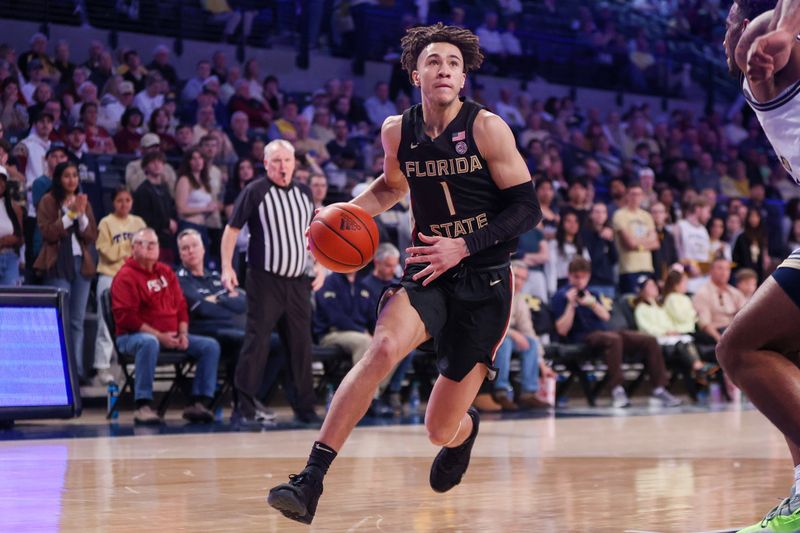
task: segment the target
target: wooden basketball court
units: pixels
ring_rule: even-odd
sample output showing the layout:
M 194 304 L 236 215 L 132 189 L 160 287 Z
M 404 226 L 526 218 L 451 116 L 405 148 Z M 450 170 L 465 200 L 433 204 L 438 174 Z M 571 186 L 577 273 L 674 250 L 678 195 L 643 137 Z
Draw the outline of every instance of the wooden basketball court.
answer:
M 484 416 L 468 474 L 462 484 L 443 496 L 428 487 L 428 470 L 436 449 L 428 443 L 421 424 L 358 428 L 333 465 L 312 527 L 290 522 L 265 504 L 266 491 L 302 467 L 317 431 L 212 432 L 165 435 L 148 428 L 136 429 L 136 436 L 0 441 L 0 531 L 117 531 L 392 532 L 690 532 L 729 530 L 755 522 L 789 490 L 792 468 L 782 437 L 754 410 L 720 412 L 502 420 Z

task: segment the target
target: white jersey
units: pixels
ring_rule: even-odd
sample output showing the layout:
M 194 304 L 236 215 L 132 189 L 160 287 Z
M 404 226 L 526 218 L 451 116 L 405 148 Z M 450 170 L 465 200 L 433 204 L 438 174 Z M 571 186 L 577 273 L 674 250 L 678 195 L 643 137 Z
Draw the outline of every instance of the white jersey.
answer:
M 797 184 L 800 185 L 800 95 L 800 80 L 785 90 L 777 97 L 767 102 L 762 103 L 755 100 L 750 89 L 747 79 L 743 76 L 742 86 L 744 95 L 750 106 L 753 110 L 767 137 L 783 166 Z

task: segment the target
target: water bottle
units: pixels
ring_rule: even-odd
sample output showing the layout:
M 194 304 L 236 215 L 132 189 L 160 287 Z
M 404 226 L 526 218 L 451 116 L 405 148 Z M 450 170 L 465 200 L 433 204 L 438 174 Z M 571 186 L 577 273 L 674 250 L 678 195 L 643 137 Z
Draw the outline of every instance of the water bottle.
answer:
M 328 412 L 330 408 L 330 406 L 334 396 L 334 389 L 333 384 L 329 383 L 326 388 L 326 412 Z
M 709 392 L 710 400 L 712 404 L 717 404 L 721 403 L 722 399 L 722 392 L 721 385 L 716 382 L 712 382 L 709 387 Z
M 412 414 L 419 412 L 420 403 L 420 399 L 419 386 L 415 380 L 411 385 L 411 389 L 409 399 L 409 409 Z
M 119 410 L 115 408 L 117 402 L 119 397 L 119 388 L 115 382 L 111 382 L 107 388 L 107 413 L 111 413 L 113 409 L 113 413 L 110 418 L 113 420 L 118 419 L 119 415 Z

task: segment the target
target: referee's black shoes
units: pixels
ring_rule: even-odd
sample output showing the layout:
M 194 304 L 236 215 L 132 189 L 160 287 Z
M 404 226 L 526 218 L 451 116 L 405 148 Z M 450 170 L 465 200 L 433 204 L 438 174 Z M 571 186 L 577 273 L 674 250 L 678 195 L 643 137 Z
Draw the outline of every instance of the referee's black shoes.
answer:
M 472 431 L 468 438 L 459 446 L 452 448 L 443 447 L 434 460 L 430 472 L 430 485 L 434 491 L 442 493 L 446 492 L 459 484 L 469 465 L 472 448 L 479 430 L 479 413 L 474 407 L 470 407 L 466 413 L 472 418 L 473 424 Z
M 322 482 L 323 476 L 322 472 L 314 466 L 308 466 L 298 474 L 289 475 L 289 482 L 278 485 L 270 490 L 267 499 L 268 504 L 279 511 L 288 518 L 306 524 L 311 524 L 314 517 L 319 499 L 323 491 L 323 486 Z

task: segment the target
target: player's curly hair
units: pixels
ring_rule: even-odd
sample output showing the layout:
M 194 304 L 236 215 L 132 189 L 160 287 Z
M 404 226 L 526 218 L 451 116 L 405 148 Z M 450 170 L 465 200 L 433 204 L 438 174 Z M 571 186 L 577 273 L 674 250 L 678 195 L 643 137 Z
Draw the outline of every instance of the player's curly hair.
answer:
M 777 0 L 734 0 L 734 2 L 738 7 L 739 16 L 744 20 L 745 19 L 752 20 L 763 13 L 776 7 Z
M 401 59 L 401 66 L 408 72 L 409 78 L 416 67 L 417 61 L 420 54 L 427 45 L 437 42 L 446 42 L 458 47 L 463 57 L 464 72 L 468 73 L 479 68 L 484 58 L 483 54 L 480 49 L 478 37 L 469 30 L 455 26 L 447 26 L 439 22 L 434 25 L 415 27 L 408 29 L 406 34 L 401 41 L 402 52 Z

